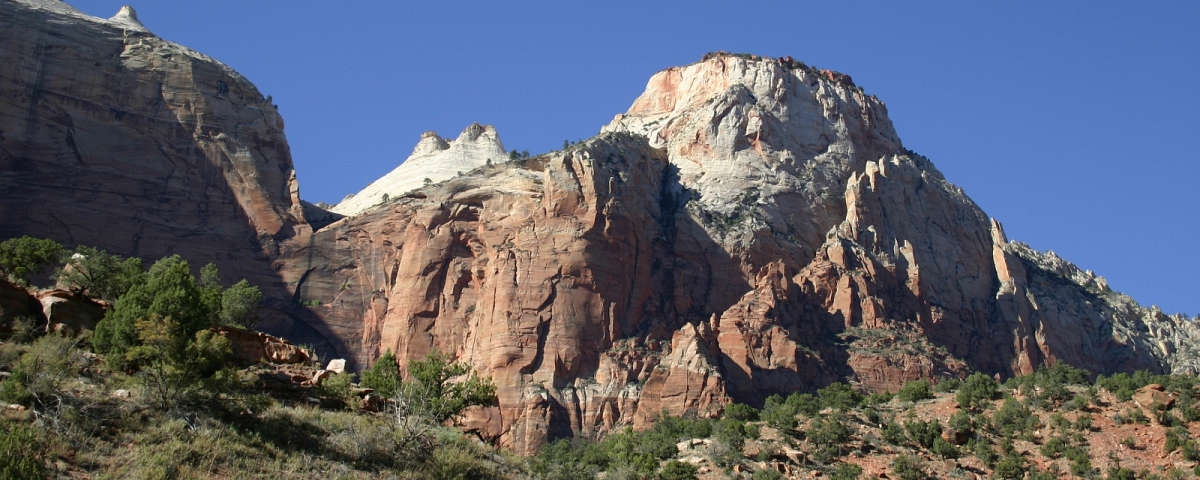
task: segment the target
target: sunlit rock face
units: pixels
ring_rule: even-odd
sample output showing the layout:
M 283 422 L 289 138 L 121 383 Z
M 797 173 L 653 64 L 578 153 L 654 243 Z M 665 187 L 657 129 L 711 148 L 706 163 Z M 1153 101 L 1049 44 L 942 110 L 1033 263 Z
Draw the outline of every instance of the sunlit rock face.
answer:
M 893 390 L 909 379 L 983 371 L 1007 376 L 1030 372 L 1040 364 L 1062 361 L 1100 373 L 1143 368 L 1158 371 L 1197 370 L 1195 321 L 1142 306 L 1108 289 L 1104 280 L 1057 257 L 1008 240 L 1002 228 L 921 156 L 903 148 L 882 104 L 842 74 L 815 69 L 790 59 L 721 54 L 656 74 L 633 105 L 589 141 L 532 158 L 509 160 L 493 128 L 473 125 L 452 141 L 427 133 L 402 166 L 329 212 L 301 202 L 279 114 L 248 81 L 215 60 L 153 36 L 130 8 L 107 20 L 85 16 L 58 1 L 24 0 L 0 3 L 0 172 L 0 236 L 35 235 L 150 259 L 177 252 L 197 265 L 214 260 L 230 280 L 246 276 L 268 295 L 263 327 L 361 370 L 390 349 L 404 365 L 436 349 L 451 353 L 498 383 L 496 404 L 471 410 L 462 425 L 525 454 L 559 437 L 603 435 L 628 425 L 644 427 L 658 414 L 716 416 L 729 401 L 760 402 L 769 394 L 811 390 L 843 380 L 876 390 Z M 18 287 L 3 285 L 3 320 L 42 312 L 36 299 Z
M 435 132 L 425 132 L 411 155 L 400 165 L 356 194 L 351 195 L 330 210 L 335 213 L 348 216 L 355 215 L 383 202 L 388 198 L 394 198 L 431 183 L 440 182 L 491 163 L 505 161 L 509 158 L 494 127 L 471 124 L 454 140 L 443 139 Z
M 389 349 L 405 364 L 437 348 L 470 363 L 500 385 L 496 406 L 472 411 L 463 424 L 527 454 L 551 438 L 603 434 L 626 425 L 645 426 L 657 413 L 716 415 L 728 401 L 760 402 L 769 394 L 811 390 L 835 381 L 850 381 L 875 390 L 895 390 L 907 380 L 980 371 L 1005 375 L 1027 373 L 1043 362 L 1066 361 L 1101 373 L 1134 368 L 1193 368 L 1178 354 L 1196 333 L 1183 317 L 1155 316 L 1101 287 L 1101 282 L 1006 239 L 1001 228 L 924 158 L 903 148 L 880 101 L 866 94 L 845 75 L 810 68 L 794 60 L 715 54 L 696 64 L 658 72 L 628 112 L 616 117 L 597 137 L 559 152 L 487 166 L 393 197 L 288 245 L 280 262 L 287 284 L 319 317 L 361 369 Z M 428 135 L 413 155 L 448 150 Z

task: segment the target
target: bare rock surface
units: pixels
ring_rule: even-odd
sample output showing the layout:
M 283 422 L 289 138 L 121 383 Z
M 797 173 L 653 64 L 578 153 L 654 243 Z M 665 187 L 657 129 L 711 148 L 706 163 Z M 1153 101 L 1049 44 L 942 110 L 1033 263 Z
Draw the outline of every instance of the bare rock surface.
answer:
M 1141 367 L 1157 371 L 1193 368 L 1194 326 L 1186 319 L 1155 314 L 1104 290 L 1102 280 L 1006 239 L 1001 228 L 926 159 L 902 147 L 881 103 L 840 74 L 811 68 L 793 60 L 719 54 L 656 74 L 641 97 L 592 140 L 538 157 L 493 165 L 395 197 L 284 245 L 278 265 L 291 291 L 319 317 L 318 326 L 343 341 L 338 351 L 362 369 L 390 349 L 403 365 L 439 348 L 496 380 L 498 405 L 470 412 L 463 426 L 526 454 L 554 437 L 605 434 L 625 425 L 646 426 L 659 412 L 713 416 L 729 401 L 761 402 L 769 394 L 811 390 L 835 381 L 850 381 L 872 390 L 895 390 L 908 380 L 983 371 L 1006 376 L 1027 373 L 1041 363 L 1063 361 L 1102 373 Z
M 402 164 L 361 191 L 348 197 L 329 211 L 346 216 L 355 215 L 383 202 L 388 198 L 394 198 L 431 183 L 440 182 L 490 163 L 506 161 L 508 157 L 494 127 L 476 124 L 469 125 L 455 140 L 444 139 L 435 132 L 425 132 L 412 153 Z
M 73 294 L 65 290 L 54 289 L 38 292 L 36 296 L 42 307 L 43 313 L 47 321 L 47 331 L 75 335 L 79 334 L 86 330 L 95 330 L 97 324 L 104 316 L 106 312 L 111 306 L 110 302 L 97 301 L 83 296 Z

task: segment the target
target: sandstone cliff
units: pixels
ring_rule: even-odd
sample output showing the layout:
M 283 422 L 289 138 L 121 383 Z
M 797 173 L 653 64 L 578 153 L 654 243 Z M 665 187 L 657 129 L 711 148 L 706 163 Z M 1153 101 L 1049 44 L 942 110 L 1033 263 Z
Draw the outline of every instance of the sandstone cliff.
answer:
M 634 105 L 590 141 L 532 159 L 498 164 L 414 191 L 285 244 L 280 271 L 297 297 L 309 305 L 361 369 L 389 348 L 405 363 L 436 348 L 453 353 L 495 379 L 500 387 L 497 406 L 474 412 L 465 425 L 526 453 L 553 437 L 603 434 L 626 424 L 643 425 L 659 412 L 714 414 L 729 400 L 759 402 L 768 394 L 808 390 L 842 379 L 889 391 L 914 378 L 982 371 L 1007 375 L 1026 373 L 1044 362 L 1063 361 L 1101 373 L 1133 369 L 1194 369 L 1196 329 L 1189 320 L 1155 313 L 1099 287 L 1094 276 L 1006 239 L 1001 228 L 926 159 L 903 148 L 880 101 L 866 94 L 844 75 L 809 67 L 793 60 L 717 54 L 692 65 L 657 73 Z
M 411 155 L 400 165 L 356 194 L 349 196 L 340 203 L 330 209 L 334 213 L 347 216 L 358 214 L 384 201 L 384 196 L 396 197 L 430 183 L 440 182 L 489 163 L 503 161 L 509 158 L 493 126 L 469 125 L 455 140 L 447 140 L 432 132 L 425 132 Z
M 0 239 L 24 235 L 52 238 L 67 245 L 93 245 L 124 256 L 137 256 L 149 261 L 171 254 L 181 254 L 196 267 L 215 261 L 228 283 L 246 277 L 275 299 L 263 326 L 302 342 L 329 348 L 323 336 L 294 320 L 309 314 L 293 305 L 270 265 L 280 242 L 307 230 L 282 120 L 276 109 L 248 80 L 214 59 L 156 36 L 138 21 L 133 9 L 126 7 L 109 20 L 87 16 L 58 0 L 17 0 L 0 4 L 0 100 L 0 224 Z
M 810 390 L 841 379 L 882 391 L 914 378 L 982 371 L 1004 375 L 1027 373 L 1042 363 L 1063 361 L 1100 373 L 1136 369 L 1194 371 L 1200 368 L 1195 321 L 1149 309 L 1107 288 L 1102 278 L 1006 238 L 1002 228 L 922 157 L 904 148 L 880 103 L 845 76 L 791 60 L 720 54 L 656 74 L 633 106 L 590 141 L 533 158 L 508 161 L 494 129 L 473 125 L 452 143 L 428 133 L 407 162 L 337 208 L 348 218 L 300 201 L 280 116 L 248 81 L 215 60 L 153 36 L 128 8 L 109 20 L 88 17 L 55 0 L 22 0 L 0 4 L 0 56 L 8 67 L 0 77 L 0 237 L 35 235 L 150 259 L 178 252 L 196 264 L 215 261 L 229 279 L 248 277 L 268 294 L 267 329 L 364 368 L 390 348 L 404 364 L 435 349 L 451 352 L 498 382 L 498 402 L 467 417 L 465 425 L 524 453 L 562 435 L 603 435 L 625 425 L 643 425 L 659 413 L 714 415 L 729 401 L 759 402 L 768 394 Z M 10 288 L 0 324 L 43 311 L 28 293 Z

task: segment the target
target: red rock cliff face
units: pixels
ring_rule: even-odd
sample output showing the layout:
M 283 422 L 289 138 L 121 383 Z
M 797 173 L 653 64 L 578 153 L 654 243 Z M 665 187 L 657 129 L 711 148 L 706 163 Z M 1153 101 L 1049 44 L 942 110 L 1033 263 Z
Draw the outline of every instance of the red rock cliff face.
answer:
M 389 348 L 405 363 L 436 349 L 450 352 L 495 379 L 500 388 L 495 407 L 473 411 L 464 424 L 526 454 L 553 437 L 604 434 L 624 425 L 644 426 L 658 413 L 714 415 L 730 400 L 758 402 L 770 394 L 809 390 L 844 379 L 875 390 L 895 390 L 907 380 L 980 371 L 1005 375 L 1027 373 L 1043 362 L 1064 361 L 1100 372 L 1134 368 L 1191 368 L 1194 356 L 1174 354 L 1196 337 L 1196 329 L 1181 317 L 1156 316 L 1096 285 L 1096 279 L 1005 239 L 1002 229 L 925 159 L 902 148 L 882 104 L 844 77 L 786 61 L 715 54 L 694 65 L 659 72 L 627 113 L 617 117 L 601 136 L 561 152 L 475 170 L 286 242 L 278 264 L 291 290 L 317 317 L 312 324 L 341 340 L 338 350 L 364 368 Z M 1079 311 L 1092 312 L 1080 326 Z

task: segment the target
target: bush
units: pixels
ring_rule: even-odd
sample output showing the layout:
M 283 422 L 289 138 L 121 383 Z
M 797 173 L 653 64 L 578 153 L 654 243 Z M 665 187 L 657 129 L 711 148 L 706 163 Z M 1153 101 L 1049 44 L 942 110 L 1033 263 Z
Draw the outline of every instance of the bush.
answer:
M 845 418 L 839 415 L 835 415 L 830 417 L 818 419 L 812 422 L 809 429 L 806 433 L 808 440 L 812 442 L 816 448 L 812 455 L 815 460 L 821 463 L 828 463 L 831 459 L 841 456 L 841 447 L 850 437 L 850 432 L 846 424 Z
M 759 420 L 759 411 L 756 409 L 747 405 L 739 403 L 734 403 L 725 407 L 724 416 L 726 418 L 742 421 L 755 421 Z
M 75 293 L 105 300 L 114 301 L 124 294 L 134 285 L 142 281 L 145 274 L 141 259 L 137 258 L 124 259 L 119 256 L 109 254 L 105 251 L 82 245 L 76 247 L 72 255 L 65 257 L 65 265 L 56 271 L 55 277 L 59 285 Z
M 695 479 L 699 469 L 693 464 L 681 462 L 677 460 L 671 460 L 664 465 L 658 476 L 659 480 L 690 480 Z
M 907 441 L 907 437 L 904 432 L 904 428 L 894 422 L 889 422 L 881 431 L 884 440 L 894 445 L 900 445 Z
M 900 480 L 923 480 L 927 478 L 924 468 L 924 465 L 919 458 L 911 455 L 899 455 L 893 460 L 892 465 L 893 475 Z
M 0 274 L 4 274 L 11 282 L 24 286 L 29 286 L 30 277 L 42 273 L 47 267 L 60 261 L 64 250 L 62 246 L 52 240 L 46 239 L 37 239 L 27 236 L 10 239 L 0 242 Z
M 1010 437 L 1018 433 L 1026 432 L 1037 426 L 1038 421 L 1037 417 L 1033 415 L 1031 411 L 1020 402 L 1013 398 L 1009 397 L 1005 401 L 1001 409 L 994 414 L 992 418 L 992 422 L 994 427 L 1000 430 L 1005 437 Z
M 1078 447 L 1070 447 L 1065 453 L 1065 457 L 1070 460 L 1070 464 L 1069 468 L 1072 474 L 1078 476 L 1083 476 L 1091 473 L 1093 469 L 1088 455 L 1085 449 Z
M 992 401 L 997 396 L 999 389 L 999 384 L 992 378 L 984 374 L 978 372 L 969 376 L 960 389 L 956 397 L 959 406 L 964 409 L 980 411 L 990 407 Z
M 33 479 L 50 478 L 46 463 L 44 446 L 45 442 L 40 432 L 31 427 L 5 420 L 0 420 L 0 479 Z
M 752 480 L 781 480 L 784 478 L 782 474 L 776 470 L 768 468 L 756 470 L 752 477 Z
M 81 351 L 76 348 L 78 340 L 58 335 L 52 334 L 40 338 L 31 344 L 14 364 L 11 377 L 0 383 L 0 398 L 8 402 L 30 406 L 40 412 L 57 407 L 63 401 L 60 393 L 66 383 L 77 376 L 87 362 Z
M 221 393 L 229 393 L 238 387 L 239 379 L 235 370 L 226 367 L 226 363 L 231 351 L 229 340 L 208 330 L 191 333 L 180 324 L 169 317 L 161 317 L 152 313 L 148 319 L 139 319 L 135 322 L 139 344 L 129 349 L 124 356 L 127 364 L 137 368 L 137 377 L 162 410 L 171 410 L 186 404 L 194 404 L 214 399 Z
M 916 402 L 922 400 L 934 398 L 931 391 L 931 386 L 928 380 L 920 379 L 919 380 L 911 381 L 904 384 L 897 394 L 897 396 L 901 401 L 908 402 Z
M 849 410 L 860 406 L 864 399 L 864 396 L 845 383 L 837 382 L 818 390 L 818 395 L 821 406 L 843 411 Z M 805 412 L 807 415 L 811 416 L 817 412 Z
M 906 422 L 904 426 L 909 438 L 920 446 L 927 449 L 932 447 L 935 439 L 940 437 L 942 430 L 942 425 L 935 419 L 929 422 L 921 421 Z
M 957 378 L 951 377 L 946 377 L 939 380 L 934 386 L 935 391 L 944 393 L 956 391 L 962 385 L 962 381 Z
M 354 398 L 353 392 L 353 374 L 347 372 L 334 374 L 321 381 L 317 388 L 317 393 L 327 404 L 331 406 L 348 408 L 352 406 L 352 402 Z
M 408 382 L 411 386 L 408 400 L 426 403 L 429 414 L 437 424 L 457 416 L 468 407 L 491 405 L 495 398 L 496 386 L 490 379 L 477 376 L 468 365 L 460 362 L 454 362 L 449 355 L 436 350 L 423 359 L 410 362 L 409 373 L 412 381 Z M 463 376 L 467 378 L 454 382 L 450 380 Z
M 798 412 L 796 406 L 784 401 L 779 395 L 771 395 L 765 402 L 760 417 L 763 420 L 770 426 L 785 434 L 793 433 L 797 425 L 796 416 Z
M 848 463 L 837 463 L 830 477 L 833 480 L 856 480 L 860 478 L 862 474 L 862 468 L 857 465 Z
M 209 312 L 202 299 L 201 292 L 189 269 L 188 263 L 177 255 L 159 260 L 152 266 L 149 273 L 117 300 L 113 307 L 98 324 L 93 339 L 93 344 L 99 353 L 109 354 L 111 367 L 117 368 L 125 366 L 124 357 L 126 351 L 140 344 L 136 322 L 149 318 L 154 315 L 161 319 L 171 318 L 179 328 L 179 337 L 188 338 L 209 325 Z
M 1039 449 L 1040 453 L 1044 456 L 1052 459 L 1056 459 L 1062 456 L 1066 452 L 1067 444 L 1061 436 L 1055 436 L 1046 441 Z
M 999 479 L 1023 479 L 1027 467 L 1027 463 L 1023 456 L 1012 454 L 1004 456 L 996 465 L 993 472 L 993 477 Z
M 360 387 L 374 389 L 376 393 L 386 398 L 391 398 L 395 396 L 402 382 L 401 375 L 397 360 L 389 348 L 376 362 L 371 369 L 362 372 Z

